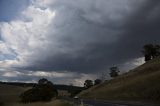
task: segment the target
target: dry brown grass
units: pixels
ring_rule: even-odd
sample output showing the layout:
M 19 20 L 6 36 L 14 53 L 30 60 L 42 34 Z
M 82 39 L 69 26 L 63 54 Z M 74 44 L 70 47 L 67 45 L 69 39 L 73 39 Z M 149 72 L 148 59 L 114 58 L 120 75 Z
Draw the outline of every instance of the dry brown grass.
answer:
M 0 101 L 4 103 L 9 102 L 18 102 L 19 100 L 19 95 L 27 89 L 29 88 L 27 88 L 15 86 L 10 85 L 0 84 Z
M 58 100 L 54 100 L 50 102 L 40 102 L 25 104 L 19 102 L 20 100 L 19 95 L 26 90 L 30 88 L 27 88 L 23 87 L 8 85 L 0 84 L 0 106 L 70 106 L 70 104 L 63 101 Z
M 40 102 L 27 104 L 17 103 L 10 103 L 3 106 L 70 106 L 70 104 L 66 102 L 58 100 L 53 100 L 55 101 L 47 102 Z
M 128 100 L 148 100 L 159 101 L 160 99 L 160 83 L 159 85 L 160 79 L 160 58 L 153 60 L 129 72 L 114 79 L 106 82 L 102 84 L 85 91 L 80 94 L 79 96 L 81 96 L 84 98 L 93 98 L 104 99 Z

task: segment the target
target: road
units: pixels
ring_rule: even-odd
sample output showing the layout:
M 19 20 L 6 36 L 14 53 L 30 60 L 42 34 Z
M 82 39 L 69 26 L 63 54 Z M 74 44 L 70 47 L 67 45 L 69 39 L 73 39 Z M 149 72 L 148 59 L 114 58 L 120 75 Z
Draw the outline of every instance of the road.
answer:
M 151 106 L 149 105 L 144 105 L 136 104 L 122 103 L 117 103 L 107 102 L 101 101 L 87 100 L 83 100 L 83 103 L 88 105 L 89 106 Z
M 134 102 L 115 102 L 105 101 L 101 101 L 95 100 L 97 101 L 93 100 L 80 100 L 83 101 L 84 106 L 160 106 L 159 102 L 158 104 L 152 103 L 148 103 Z
M 84 105 L 85 103 L 85 106 L 160 106 L 160 105 L 156 104 L 141 103 L 135 102 L 117 102 L 107 101 L 95 100 L 97 101 L 93 100 L 79 99 L 65 98 L 63 99 L 74 103 L 76 105 L 74 106 L 78 106 L 83 102 Z

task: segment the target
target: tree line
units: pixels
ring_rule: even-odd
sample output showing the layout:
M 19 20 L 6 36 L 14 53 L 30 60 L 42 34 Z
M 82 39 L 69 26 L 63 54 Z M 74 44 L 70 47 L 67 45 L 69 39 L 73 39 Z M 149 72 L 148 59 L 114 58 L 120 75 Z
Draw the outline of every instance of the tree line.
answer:
M 147 44 L 143 46 L 142 54 L 143 54 L 145 62 L 147 62 L 151 60 L 160 56 L 160 45 L 154 44 L 156 45 L 152 44 Z M 106 79 L 104 78 L 100 79 L 97 79 L 94 81 L 87 79 L 84 83 L 84 87 L 87 89 L 95 85 L 97 85 L 103 82 L 103 79 Z M 114 66 L 110 68 L 110 72 L 109 73 L 110 77 L 114 78 L 118 76 L 119 76 L 120 71 L 118 67 L 116 66 Z M 103 77 L 105 77 L 104 73 L 102 76 Z
M 93 81 L 88 79 L 86 80 L 85 80 L 84 84 L 84 88 L 88 89 L 89 88 L 95 85 L 98 85 L 102 83 L 105 78 L 101 78 L 103 79 L 97 79 Z M 120 72 L 118 67 L 115 66 L 110 68 L 110 74 L 109 72 L 110 77 L 114 78 L 118 76 L 119 76 L 119 72 Z M 103 75 L 103 77 L 104 77 L 104 76 Z

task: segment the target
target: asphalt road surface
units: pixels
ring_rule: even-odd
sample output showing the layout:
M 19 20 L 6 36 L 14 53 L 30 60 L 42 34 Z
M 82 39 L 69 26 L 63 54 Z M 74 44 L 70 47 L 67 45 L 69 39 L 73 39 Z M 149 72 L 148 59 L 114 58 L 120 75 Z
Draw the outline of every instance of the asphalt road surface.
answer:
M 107 101 L 93 100 L 79 99 L 65 98 L 63 99 L 69 101 L 70 101 L 74 103 L 76 105 L 74 106 L 78 106 L 83 103 L 84 104 L 86 105 L 84 106 L 160 106 L 160 105 L 156 104 L 140 103 L 136 102 L 138 103 L 134 102 L 115 102 Z
M 87 100 L 83 100 L 83 103 L 89 106 L 145 106 L 145 105 L 131 104 L 121 103 L 117 103 L 105 102 L 101 101 Z M 147 106 L 149 106 L 148 104 Z
M 126 105 L 122 105 L 110 103 L 105 102 L 101 102 L 89 101 L 85 101 L 84 104 L 87 104 L 89 106 L 128 106 Z

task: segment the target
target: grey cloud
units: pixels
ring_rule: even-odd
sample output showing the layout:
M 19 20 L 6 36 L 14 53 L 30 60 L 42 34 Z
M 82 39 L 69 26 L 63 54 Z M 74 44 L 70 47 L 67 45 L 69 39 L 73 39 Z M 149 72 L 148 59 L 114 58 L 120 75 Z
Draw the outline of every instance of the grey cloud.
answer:
M 159 30 L 160 26 L 159 1 L 143 0 L 142 1 L 136 0 L 137 1 L 123 0 L 119 1 L 119 0 L 93 0 L 77 0 L 79 1 L 71 0 L 58 0 L 51 4 L 49 9 L 56 10 L 56 15 L 52 23 L 48 32 L 47 39 L 50 43 L 46 46 L 45 51 L 41 51 L 35 54 L 29 61 L 29 64 L 30 65 L 16 68 L 27 70 L 25 69 L 33 70 L 62 71 L 62 72 L 66 70 L 79 73 L 96 73 L 100 71 L 105 71 L 111 66 L 124 63 L 140 57 L 142 56 L 141 51 L 143 45 L 147 43 L 160 43 L 160 32 Z M 33 61 L 32 58 L 37 58 Z
M 0 70 L 1 78 L 0 76 L 0 81 L 17 82 L 34 82 L 34 83 L 38 81 L 38 80 L 42 78 L 46 78 L 51 81 L 55 83 L 53 84 L 73 84 L 79 86 L 83 86 L 84 79 L 85 81 L 89 76 L 91 77 L 95 77 L 95 76 L 91 74 L 91 75 L 75 73 L 67 72 L 63 72 L 59 73 L 55 72 L 37 71 L 37 72 L 26 70 L 21 71 L 23 70 L 19 71 L 15 71 L 12 69 L 13 70 L 9 71 Z
M 85 7 L 85 5 L 80 3 L 79 6 L 75 5 L 75 4 L 62 1 L 58 6 L 63 5 L 58 12 L 59 12 L 55 20 L 59 20 L 54 24 L 57 24 L 56 28 L 60 31 L 57 33 L 59 37 L 58 39 L 62 48 L 66 49 L 66 53 L 59 52 L 55 55 L 48 55 L 48 59 L 41 61 L 37 61 L 37 67 L 44 69 L 53 70 L 57 70 L 61 71 L 65 70 L 88 73 L 107 70 L 107 68 L 113 65 L 124 63 L 140 57 L 142 56 L 141 51 L 143 45 L 147 43 L 159 43 L 160 38 L 159 35 L 160 34 L 159 27 L 159 14 L 158 9 L 159 11 L 159 1 L 152 1 L 144 0 L 140 6 L 136 8 L 135 5 L 131 5 L 133 9 L 131 13 L 127 13 L 127 10 L 122 11 L 115 8 L 110 8 L 114 10 L 108 10 L 111 11 L 118 11 L 118 15 L 122 15 L 120 19 L 116 19 L 117 17 L 115 13 L 111 19 L 109 19 L 106 12 L 109 7 L 103 7 L 105 6 L 101 4 L 105 4 L 109 1 L 100 1 L 95 1 L 103 6 L 96 8 L 96 4 L 92 2 L 86 2 L 86 6 L 90 6 L 93 8 Z M 126 0 L 122 0 L 122 4 L 126 2 Z M 151 12 L 152 13 L 157 14 L 152 16 Z M 53 4 L 55 5 L 53 7 L 57 4 Z

